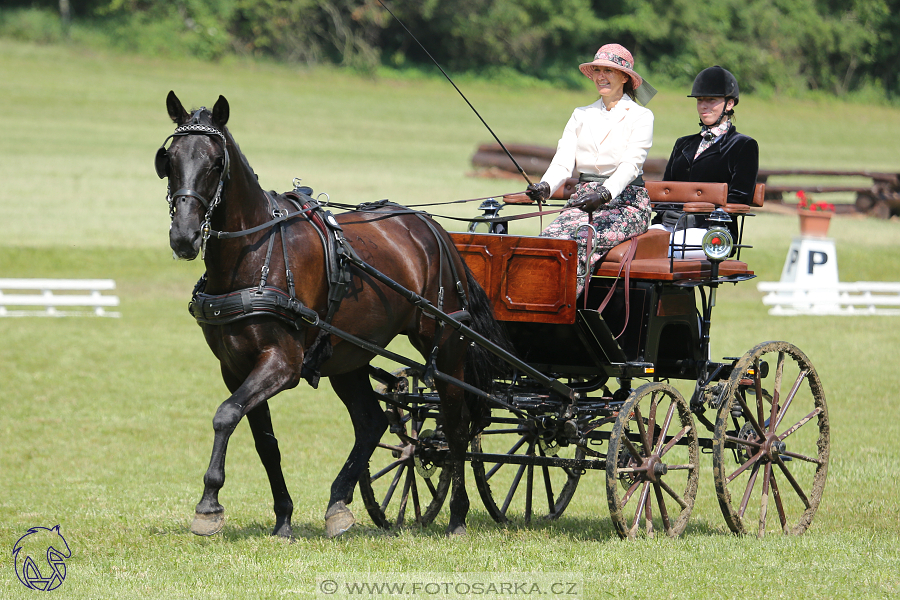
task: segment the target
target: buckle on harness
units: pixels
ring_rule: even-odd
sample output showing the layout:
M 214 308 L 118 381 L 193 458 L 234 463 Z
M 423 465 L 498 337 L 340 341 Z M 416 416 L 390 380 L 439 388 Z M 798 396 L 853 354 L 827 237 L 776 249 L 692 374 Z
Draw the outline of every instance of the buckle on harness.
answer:
M 201 226 L 201 260 L 205 260 L 206 250 L 207 246 L 207 242 L 211 235 L 211 229 L 210 224 L 208 220 L 205 220 Z

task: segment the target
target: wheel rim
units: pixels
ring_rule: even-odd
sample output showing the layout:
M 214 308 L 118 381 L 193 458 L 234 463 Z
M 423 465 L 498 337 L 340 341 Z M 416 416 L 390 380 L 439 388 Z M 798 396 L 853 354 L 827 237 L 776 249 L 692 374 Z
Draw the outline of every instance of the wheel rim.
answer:
M 525 464 L 511 464 L 473 460 L 472 467 L 475 483 L 487 511 L 496 522 L 503 523 L 520 518 L 526 523 L 531 523 L 533 519 L 554 520 L 562 515 L 572 498 L 581 475 L 581 470 L 565 467 Z M 551 456 L 566 459 L 584 459 L 585 453 L 581 448 L 571 445 L 561 447 L 531 420 L 507 419 L 495 419 L 490 426 L 476 436 L 471 445 L 473 453 L 484 453 L 533 458 Z
M 385 410 L 392 425 L 382 438 L 359 482 L 360 493 L 364 501 L 366 509 L 375 524 L 386 529 L 401 527 L 408 521 L 423 526 L 430 524 L 440 511 L 450 487 L 450 470 L 443 467 L 441 458 L 446 444 L 435 431 L 434 417 L 438 408 L 414 405 L 411 413 L 392 406 Z
M 809 526 L 820 502 L 825 484 L 830 447 L 830 428 L 824 392 L 817 372 L 803 352 L 787 342 L 766 342 L 749 351 L 737 364 L 721 396 L 714 436 L 713 454 L 715 483 L 720 505 L 727 524 L 734 533 L 756 533 L 759 537 L 773 531 L 795 534 L 803 533 Z
M 680 535 L 685 528 L 695 501 L 699 476 L 698 460 L 699 456 L 698 437 L 688 405 L 678 391 L 667 384 L 657 382 L 647 384 L 633 391 L 620 410 L 611 434 L 607 458 L 607 498 L 612 522 L 618 534 L 624 538 L 634 538 L 642 531 L 651 538 L 657 529 L 662 529 L 670 536 Z

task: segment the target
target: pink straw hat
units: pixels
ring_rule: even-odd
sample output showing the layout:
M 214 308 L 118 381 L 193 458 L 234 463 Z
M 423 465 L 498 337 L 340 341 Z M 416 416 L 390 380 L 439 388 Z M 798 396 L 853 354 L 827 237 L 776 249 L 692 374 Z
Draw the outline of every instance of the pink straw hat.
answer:
M 632 54 L 625 48 L 618 44 L 607 44 L 598 49 L 592 62 L 581 64 L 579 68 L 584 75 L 591 78 L 592 66 L 607 66 L 624 72 L 628 74 L 632 81 L 635 91 L 642 85 L 643 81 L 642 77 L 633 70 L 634 62 Z

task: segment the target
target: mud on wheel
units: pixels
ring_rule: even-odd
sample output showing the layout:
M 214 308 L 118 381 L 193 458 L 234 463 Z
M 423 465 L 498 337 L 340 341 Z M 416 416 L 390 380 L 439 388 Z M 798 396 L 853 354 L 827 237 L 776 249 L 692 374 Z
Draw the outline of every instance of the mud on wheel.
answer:
M 809 526 L 818 507 L 824 490 L 830 449 L 830 427 L 824 392 L 817 372 L 803 352 L 787 342 L 765 342 L 753 348 L 738 361 L 721 395 L 713 442 L 714 476 L 719 503 L 726 521 L 732 531 L 742 534 L 754 532 L 760 536 L 773 531 L 795 534 L 803 533 Z
M 434 403 L 413 404 L 407 410 L 396 406 L 386 405 L 385 413 L 389 423 L 389 429 L 383 436 L 359 482 L 359 490 L 367 511 L 375 524 L 386 529 L 403 526 L 407 521 L 422 526 L 431 524 L 440 511 L 450 488 L 450 470 L 443 467 L 443 459 L 447 452 L 447 445 L 436 419 L 440 408 Z M 407 378 L 404 370 L 393 374 L 401 378 L 395 391 L 405 395 L 410 391 L 408 379 L 413 379 L 413 386 L 417 386 L 416 378 Z M 377 391 L 383 393 L 387 390 L 383 388 Z M 417 394 L 424 390 L 412 390 Z
M 646 535 L 653 536 L 656 529 L 662 529 L 668 536 L 678 536 L 684 531 L 696 497 L 699 475 L 699 446 L 697 433 L 688 404 L 676 389 L 662 382 L 647 383 L 632 392 L 620 410 L 610 438 L 607 459 L 607 498 L 612 522 L 618 534 L 624 538 L 635 538 L 642 529 Z

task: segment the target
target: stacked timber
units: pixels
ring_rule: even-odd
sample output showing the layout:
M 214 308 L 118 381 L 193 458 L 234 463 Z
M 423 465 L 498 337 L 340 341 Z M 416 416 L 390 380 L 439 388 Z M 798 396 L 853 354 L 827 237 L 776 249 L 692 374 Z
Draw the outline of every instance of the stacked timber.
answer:
M 479 175 L 488 177 L 507 178 L 517 178 L 521 177 L 517 168 L 503 149 L 499 144 L 481 144 L 472 158 L 472 165 L 479 170 Z M 520 144 L 506 144 L 506 148 L 530 178 L 534 180 L 541 177 L 548 167 L 556 151 L 556 147 Z M 644 165 L 644 180 L 662 180 L 667 159 L 647 159 Z
M 766 201 L 777 204 L 781 202 L 785 193 L 795 193 L 802 190 L 808 193 L 856 193 L 855 204 L 838 204 L 838 213 L 857 212 L 885 219 L 900 214 L 900 175 L 892 173 L 879 173 L 867 171 L 849 171 L 810 169 L 760 169 L 758 183 L 766 183 Z M 481 144 L 472 158 L 472 164 L 476 169 L 478 176 L 517 179 L 521 177 L 517 167 L 499 144 Z M 556 151 L 554 147 L 523 144 L 507 144 L 506 148 L 532 181 L 537 181 L 547 169 Z M 844 185 L 792 184 L 773 184 L 769 179 L 773 177 L 794 177 L 799 176 L 816 176 L 827 180 L 843 177 Z M 648 181 L 662 181 L 667 159 L 648 158 L 644 165 L 644 179 Z M 569 197 L 574 180 L 569 180 L 565 189 L 553 197 Z M 869 179 L 869 184 L 861 183 L 860 178 Z

